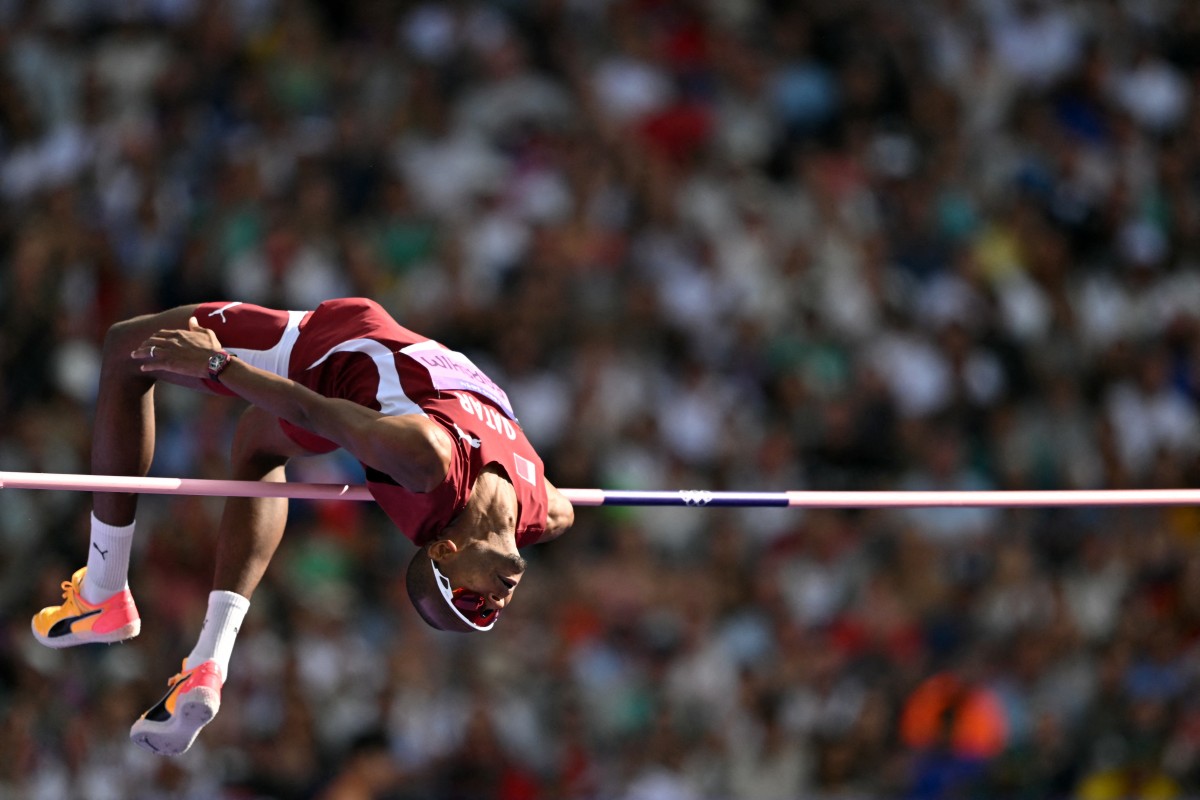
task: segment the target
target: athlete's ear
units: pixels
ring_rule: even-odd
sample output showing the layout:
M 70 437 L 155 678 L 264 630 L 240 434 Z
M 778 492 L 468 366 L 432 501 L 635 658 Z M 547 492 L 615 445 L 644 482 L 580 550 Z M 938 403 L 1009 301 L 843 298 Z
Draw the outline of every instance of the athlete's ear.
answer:
M 452 556 L 458 552 L 458 547 L 452 540 L 446 539 L 440 539 L 429 545 L 429 556 L 436 561 L 440 561 L 449 556 Z

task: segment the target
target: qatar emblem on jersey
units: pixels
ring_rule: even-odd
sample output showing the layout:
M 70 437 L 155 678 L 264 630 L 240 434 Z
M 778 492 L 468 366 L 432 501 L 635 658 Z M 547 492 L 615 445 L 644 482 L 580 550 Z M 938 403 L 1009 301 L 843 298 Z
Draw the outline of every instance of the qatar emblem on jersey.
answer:
M 517 475 L 522 479 L 531 484 L 536 486 L 536 467 L 533 462 L 515 453 L 513 455 Z

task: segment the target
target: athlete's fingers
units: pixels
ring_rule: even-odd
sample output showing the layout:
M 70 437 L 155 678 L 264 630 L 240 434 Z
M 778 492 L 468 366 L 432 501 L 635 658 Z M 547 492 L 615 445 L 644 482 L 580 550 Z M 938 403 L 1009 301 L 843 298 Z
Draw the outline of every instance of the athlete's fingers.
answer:
M 149 359 L 151 347 L 157 348 L 154 352 L 159 356 L 163 356 L 163 351 L 175 347 L 180 341 L 173 335 L 179 331 L 162 330 L 151 334 L 130 354 L 136 359 Z
M 187 351 L 170 342 L 158 343 L 148 340 L 146 344 L 133 352 L 132 357 L 141 363 L 137 366 L 141 372 L 167 372 L 182 375 L 204 377 L 207 357 L 201 354 L 197 356 L 198 351 Z
M 198 325 L 194 317 L 189 320 L 189 330 L 163 329 L 150 336 L 136 349 L 130 354 L 134 359 L 141 360 L 160 358 L 167 354 L 179 354 L 188 353 L 206 359 L 211 352 L 221 348 L 214 332 Z
M 207 378 L 209 358 L 220 346 L 213 332 L 195 325 L 192 319 L 187 329 L 160 329 L 141 343 L 131 354 L 131 358 L 139 363 L 139 369 L 144 372 L 168 372 L 179 375 L 198 378 Z
M 137 348 L 131 352 L 131 357 L 137 360 L 151 359 L 163 356 L 168 350 L 172 343 L 164 334 L 171 333 L 168 331 L 161 331 L 148 338 Z
M 194 334 L 203 339 L 208 347 L 212 349 L 220 349 L 221 346 L 216 334 L 212 329 L 204 327 L 200 324 L 195 316 L 189 318 L 188 325 L 188 332 Z

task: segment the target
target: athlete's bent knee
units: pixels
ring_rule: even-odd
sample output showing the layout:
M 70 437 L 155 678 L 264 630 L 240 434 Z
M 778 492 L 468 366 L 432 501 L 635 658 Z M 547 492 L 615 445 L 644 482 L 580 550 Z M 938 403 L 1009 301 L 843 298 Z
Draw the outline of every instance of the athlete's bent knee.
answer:
M 109 327 L 104 337 L 102 355 L 105 367 L 110 370 L 117 369 L 141 373 L 136 368 L 131 354 L 153 331 L 148 330 L 140 317 L 115 323 Z

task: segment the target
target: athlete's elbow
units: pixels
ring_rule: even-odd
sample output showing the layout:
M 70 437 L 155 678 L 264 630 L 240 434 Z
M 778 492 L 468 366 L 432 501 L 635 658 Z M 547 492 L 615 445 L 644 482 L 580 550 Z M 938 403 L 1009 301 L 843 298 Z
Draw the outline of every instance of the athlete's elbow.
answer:
M 572 527 L 575 521 L 575 511 L 572 503 L 571 503 L 564 498 L 557 509 L 556 520 L 559 528 L 564 531 Z
M 575 516 L 573 504 L 562 495 L 557 489 L 552 488 L 548 493 L 547 528 L 547 538 L 554 538 L 565 532 L 574 524 Z
M 555 515 L 551 524 L 558 535 L 564 533 L 573 526 L 575 519 L 574 510 L 570 503 L 566 503 L 564 508 L 559 510 Z

